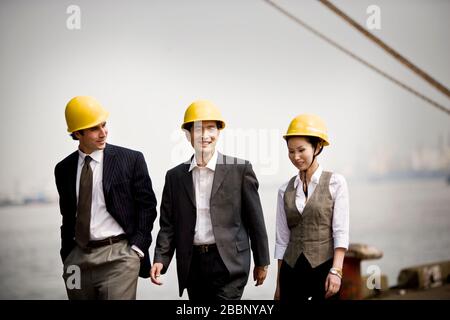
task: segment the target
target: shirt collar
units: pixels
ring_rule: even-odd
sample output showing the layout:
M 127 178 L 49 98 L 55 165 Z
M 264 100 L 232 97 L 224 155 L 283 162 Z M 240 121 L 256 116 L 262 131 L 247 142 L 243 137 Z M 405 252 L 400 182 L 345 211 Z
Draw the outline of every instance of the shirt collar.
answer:
M 216 163 L 217 165 L 218 154 L 217 150 L 215 150 L 212 157 L 211 158 L 205 167 L 213 171 L 215 171 Z M 189 172 L 193 170 L 194 168 L 199 167 L 197 163 L 197 160 L 195 154 L 194 155 L 190 165 Z
M 103 160 L 104 150 L 97 150 L 88 155 L 96 162 L 99 163 Z M 80 150 L 78 148 L 79 158 L 81 159 L 81 163 L 84 163 L 84 160 L 87 155 Z
M 316 185 L 319 183 L 320 178 L 323 171 L 323 168 L 319 165 L 315 172 L 313 174 L 311 178 L 311 179 L 310 183 L 312 183 Z M 300 176 L 298 173 L 294 182 L 294 188 L 298 188 L 297 187 L 300 182 Z

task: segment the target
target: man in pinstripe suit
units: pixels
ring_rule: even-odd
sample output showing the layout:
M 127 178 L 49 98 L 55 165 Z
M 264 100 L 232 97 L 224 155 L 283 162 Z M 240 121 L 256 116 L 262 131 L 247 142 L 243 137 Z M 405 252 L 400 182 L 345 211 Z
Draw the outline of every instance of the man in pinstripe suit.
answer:
M 138 276 L 149 278 L 150 262 L 148 251 L 151 241 L 151 232 L 156 215 L 156 201 L 143 153 L 105 143 L 108 132 L 106 126 L 107 112 L 93 97 L 79 96 L 74 98 L 67 104 L 65 113 L 68 129 L 73 139 L 79 141 L 78 149 L 56 165 L 55 172 L 56 184 L 59 195 L 60 210 L 62 215 L 61 238 L 61 256 L 64 266 L 63 276 L 69 299 L 135 299 Z

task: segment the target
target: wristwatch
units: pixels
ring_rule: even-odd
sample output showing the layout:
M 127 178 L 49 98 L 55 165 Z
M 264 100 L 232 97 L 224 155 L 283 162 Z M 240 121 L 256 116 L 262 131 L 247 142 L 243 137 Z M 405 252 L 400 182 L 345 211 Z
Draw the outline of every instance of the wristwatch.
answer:
M 342 279 L 343 276 L 342 269 L 336 268 L 331 268 L 329 272 L 330 273 L 334 275 L 336 275 L 340 278 Z

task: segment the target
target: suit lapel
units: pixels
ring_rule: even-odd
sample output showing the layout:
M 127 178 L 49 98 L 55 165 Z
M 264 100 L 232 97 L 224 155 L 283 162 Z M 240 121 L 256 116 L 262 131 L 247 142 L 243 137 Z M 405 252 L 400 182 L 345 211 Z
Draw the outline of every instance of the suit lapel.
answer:
M 211 194 L 211 200 L 214 195 L 218 190 L 223 182 L 228 170 L 228 167 L 225 162 L 225 156 L 220 153 L 218 153 L 217 163 L 215 169 L 213 184 Z M 182 181 L 188 195 L 191 200 L 195 208 L 196 206 L 195 192 L 193 184 L 192 171 L 189 171 L 190 164 L 192 160 L 192 157 L 190 161 L 184 165 L 183 170 Z
M 114 149 L 108 144 L 107 144 L 104 151 L 103 168 L 103 187 L 105 198 L 106 199 L 108 194 L 110 190 L 113 179 L 114 173 L 116 166 L 116 156 L 114 152 Z
M 225 161 L 225 157 L 222 153 L 218 153 L 217 163 L 215 169 L 213 184 L 211 194 L 211 198 L 212 200 L 214 196 L 223 182 L 224 179 L 228 171 L 229 166 L 227 166 Z
M 189 163 L 184 165 L 182 175 L 182 183 L 194 207 L 196 207 L 196 202 L 194 192 L 193 180 L 192 175 L 192 171 L 189 171 L 190 163 L 189 161 Z

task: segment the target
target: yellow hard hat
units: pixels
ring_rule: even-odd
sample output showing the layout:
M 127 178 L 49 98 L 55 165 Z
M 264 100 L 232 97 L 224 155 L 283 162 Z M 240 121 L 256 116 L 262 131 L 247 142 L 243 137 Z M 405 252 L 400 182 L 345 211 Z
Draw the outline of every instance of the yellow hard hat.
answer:
M 101 106 L 101 105 L 95 98 L 88 96 L 76 96 L 70 100 L 66 106 L 65 112 L 65 116 L 68 128 L 67 131 L 70 133 L 88 128 L 93 127 L 105 121 L 109 117 L 109 112 Z
M 211 102 L 207 100 L 197 100 L 190 104 L 186 110 L 184 116 L 184 121 L 181 127 L 185 130 L 185 125 L 197 121 L 217 121 L 221 123 L 219 129 L 223 129 L 225 127 L 225 123 L 219 109 Z
M 329 145 L 329 141 L 326 126 L 323 120 L 319 117 L 315 115 L 311 114 L 303 114 L 299 115 L 292 120 L 288 128 L 287 133 L 282 137 L 286 138 L 292 136 L 309 136 L 321 138 L 324 141 L 323 146 Z

